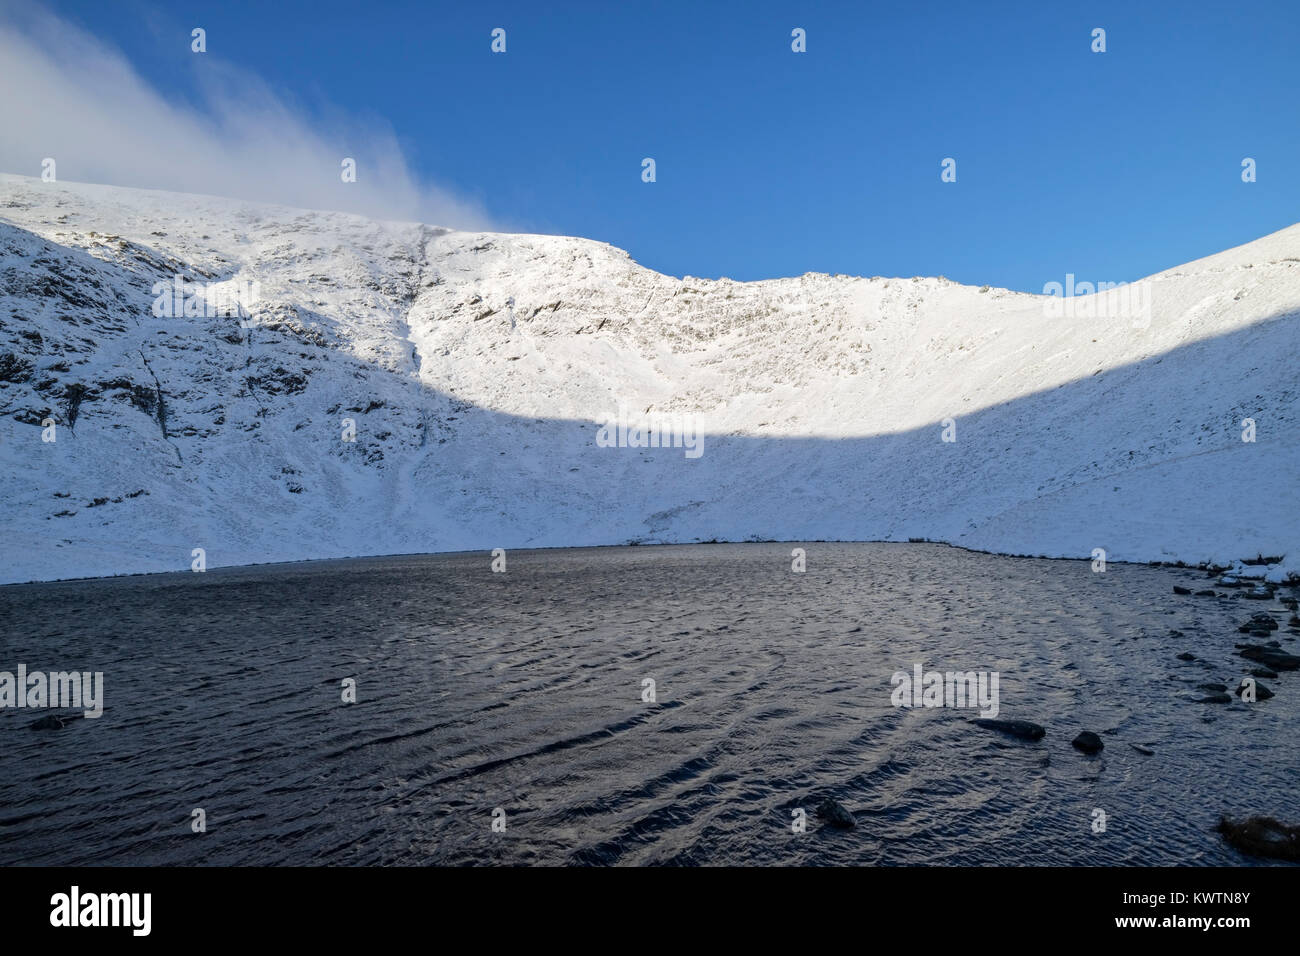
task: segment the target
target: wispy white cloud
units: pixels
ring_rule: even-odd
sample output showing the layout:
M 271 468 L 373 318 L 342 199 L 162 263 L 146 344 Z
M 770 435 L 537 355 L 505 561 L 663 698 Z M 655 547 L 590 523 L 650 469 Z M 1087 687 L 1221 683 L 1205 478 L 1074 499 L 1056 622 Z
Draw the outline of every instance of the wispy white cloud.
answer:
M 415 220 L 462 229 L 489 229 L 493 226 L 481 205 L 421 179 L 412 171 L 391 127 L 381 121 L 333 114 L 328 121 L 314 120 L 258 79 L 206 52 L 199 71 L 201 98 L 197 105 L 175 103 L 148 84 L 118 51 L 63 19 L 31 7 L 0 11 L 0 170 L 38 176 L 45 156 L 56 159 L 58 179 L 218 195 L 310 208 L 349 211 L 384 218 Z M 357 160 L 357 182 L 344 184 L 339 173 L 345 156 Z

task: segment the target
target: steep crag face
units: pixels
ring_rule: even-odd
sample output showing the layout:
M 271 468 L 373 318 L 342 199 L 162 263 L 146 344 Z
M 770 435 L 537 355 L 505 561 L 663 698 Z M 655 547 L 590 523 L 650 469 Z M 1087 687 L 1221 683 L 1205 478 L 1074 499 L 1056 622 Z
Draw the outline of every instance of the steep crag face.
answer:
M 1070 301 L 936 280 L 815 275 L 748 283 L 659 276 L 606 244 L 562 237 L 468 233 L 211 198 L 0 177 L 0 470 L 6 535 L 0 582 L 188 568 L 201 548 L 208 566 L 378 553 L 713 540 L 930 539 L 1010 553 L 1199 562 L 1288 556 L 1275 575 L 1300 569 L 1300 226 L 1160 274 L 1134 286 Z M 700 454 L 683 447 L 605 447 L 601 427 L 623 409 L 628 420 L 684 430 Z

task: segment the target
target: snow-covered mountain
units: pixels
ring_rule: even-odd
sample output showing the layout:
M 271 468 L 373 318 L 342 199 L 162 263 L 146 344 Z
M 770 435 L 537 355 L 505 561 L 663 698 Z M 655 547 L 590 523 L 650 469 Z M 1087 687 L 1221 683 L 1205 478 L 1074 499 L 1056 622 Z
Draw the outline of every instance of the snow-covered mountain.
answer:
M 0 581 L 188 568 L 198 547 L 210 566 L 379 553 L 712 540 L 929 539 L 1002 552 L 1084 557 L 1103 547 L 1109 560 L 1231 561 L 1268 555 L 1300 570 L 1300 225 L 1147 279 L 1150 313 L 1115 309 L 1118 290 L 1075 301 L 1075 316 L 1053 317 L 1047 297 L 957 284 L 942 278 L 860 278 L 820 275 L 746 283 L 660 276 L 609 245 L 575 238 L 464 232 L 204 197 L 0 176 L 0 497 L 5 511 Z M 601 447 L 597 429 L 623 405 L 632 414 L 694 422 L 705 437 L 698 458 L 679 448 Z M 178 274 L 195 314 L 166 315 Z M 246 308 L 203 311 L 242 292 Z

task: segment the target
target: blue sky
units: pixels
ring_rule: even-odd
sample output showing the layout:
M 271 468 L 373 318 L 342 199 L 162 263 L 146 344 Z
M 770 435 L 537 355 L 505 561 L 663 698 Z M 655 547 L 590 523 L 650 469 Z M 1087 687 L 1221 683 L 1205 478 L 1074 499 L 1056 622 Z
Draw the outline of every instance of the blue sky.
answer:
M 815 271 L 867 275 L 934 275 L 1037 292 L 1070 272 L 1084 280 L 1127 281 L 1258 237 L 1300 220 L 1300 2 L 1178 2 L 598 3 L 168 2 L 55 0 L 47 7 L 116 48 L 171 102 L 201 105 L 202 71 L 219 61 L 256 76 L 307 116 L 360 115 L 387 122 L 416 176 L 480 203 L 502 228 L 586 236 L 626 248 L 641 264 L 670 274 L 753 279 Z M 188 35 L 195 25 L 207 30 L 208 59 L 191 54 Z M 489 51 L 494 27 L 507 30 L 507 53 Z M 957 182 L 939 181 L 944 157 L 957 159 Z M 1258 182 L 1240 181 L 1244 157 L 1256 159 Z M 656 159 L 657 182 L 641 182 L 642 158 Z M 792 53 L 790 32 L 806 29 L 807 53 Z M 1106 29 L 1107 52 L 1090 51 L 1094 27 Z

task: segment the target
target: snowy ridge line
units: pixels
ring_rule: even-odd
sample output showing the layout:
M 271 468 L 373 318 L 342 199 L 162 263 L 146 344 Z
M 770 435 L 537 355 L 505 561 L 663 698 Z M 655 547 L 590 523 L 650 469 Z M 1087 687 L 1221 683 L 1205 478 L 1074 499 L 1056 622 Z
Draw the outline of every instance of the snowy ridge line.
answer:
M 183 569 L 200 548 L 211 566 L 395 553 L 717 540 L 933 540 L 996 553 L 1145 561 L 1231 566 L 1240 558 L 1283 556 L 1272 577 L 1300 572 L 1299 334 L 1300 225 L 1145 279 L 1144 316 L 1115 311 L 1116 291 L 1068 300 L 1070 316 L 1052 316 L 1048 297 L 930 280 L 809 275 L 749 283 L 660 276 L 607 244 L 565 237 L 474 233 L 203 197 L 0 176 L 0 475 L 10 547 L 0 559 L 0 582 Z M 654 423 L 694 422 L 706 441 L 694 460 L 677 448 L 601 447 L 597 429 L 623 409 Z M 157 282 L 255 284 L 258 298 L 237 314 L 154 314 Z

